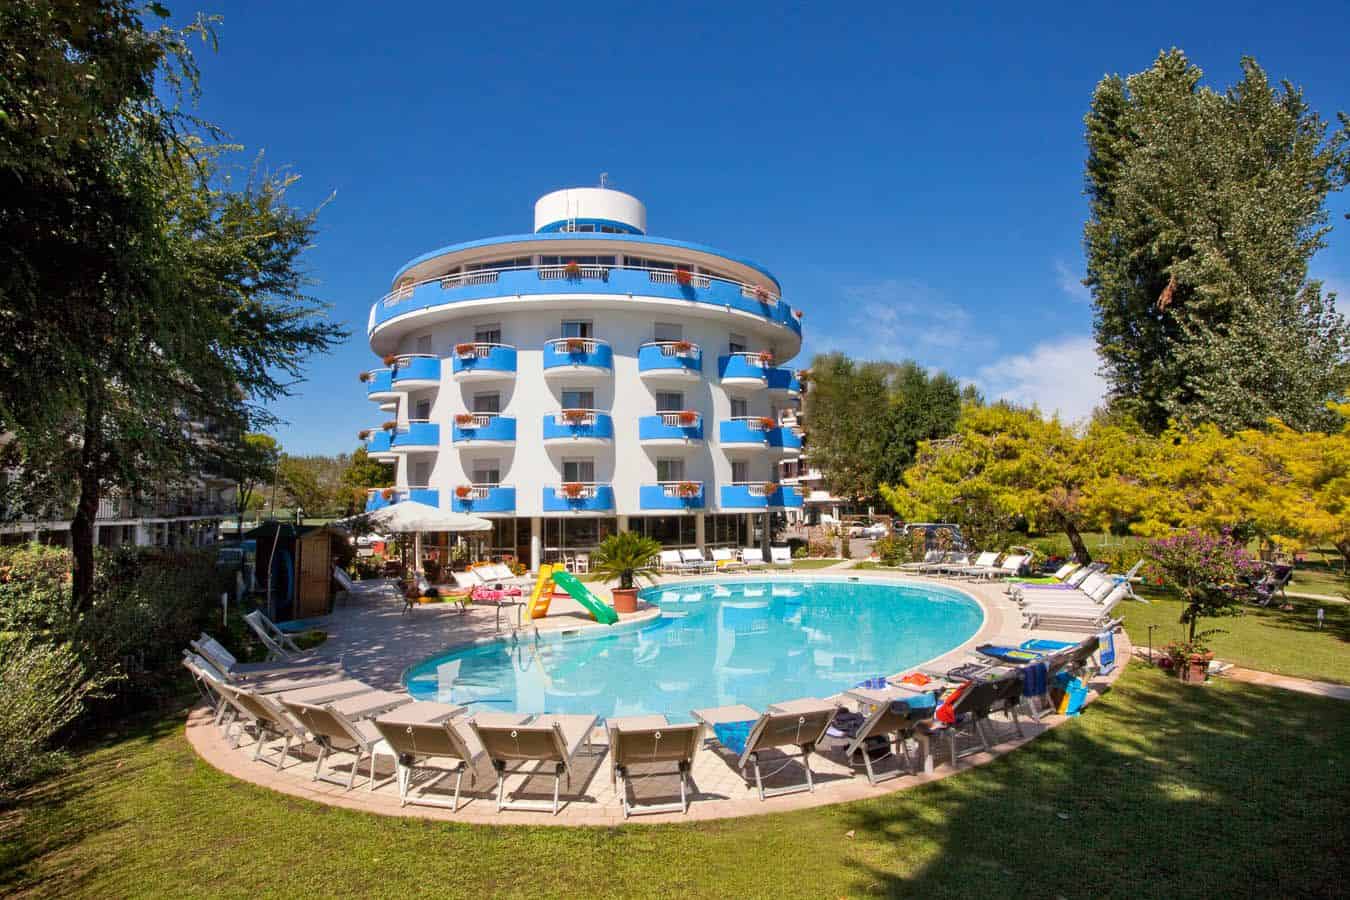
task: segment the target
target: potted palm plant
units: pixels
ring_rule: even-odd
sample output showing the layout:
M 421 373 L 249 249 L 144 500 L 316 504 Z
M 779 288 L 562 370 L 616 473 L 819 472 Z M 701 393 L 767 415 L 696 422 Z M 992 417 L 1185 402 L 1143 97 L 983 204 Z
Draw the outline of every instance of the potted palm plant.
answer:
M 623 614 L 637 612 L 637 582 L 641 580 L 653 581 L 658 571 L 654 563 L 661 549 L 661 545 L 657 541 L 634 532 L 622 532 L 608 537 L 602 541 L 591 559 L 591 570 L 607 581 L 617 582 L 618 586 L 612 589 L 613 603 L 616 612 Z

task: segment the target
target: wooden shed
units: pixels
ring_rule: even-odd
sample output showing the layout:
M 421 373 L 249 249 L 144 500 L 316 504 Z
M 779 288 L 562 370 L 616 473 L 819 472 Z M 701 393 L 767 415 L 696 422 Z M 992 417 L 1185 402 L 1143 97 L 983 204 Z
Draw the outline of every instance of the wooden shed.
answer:
M 331 610 L 333 595 L 332 580 L 334 531 L 326 526 L 302 526 L 281 522 L 266 522 L 246 533 L 245 537 L 257 541 L 256 583 L 258 591 L 265 595 L 265 608 L 273 621 L 286 621 L 327 615 Z

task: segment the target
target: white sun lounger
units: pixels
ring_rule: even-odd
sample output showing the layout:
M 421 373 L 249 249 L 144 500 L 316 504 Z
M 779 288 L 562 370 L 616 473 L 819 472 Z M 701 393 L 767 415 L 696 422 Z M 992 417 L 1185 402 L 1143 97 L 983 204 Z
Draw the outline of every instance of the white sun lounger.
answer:
M 425 701 L 417 701 L 380 715 L 374 721 L 374 726 L 397 756 L 397 772 L 401 806 L 411 804 L 458 809 L 464 775 L 468 774 L 471 787 L 476 781 L 475 766 L 484 756 L 484 751 L 475 734 L 465 726 L 462 706 Z M 456 778 L 453 798 L 448 801 L 427 793 L 441 780 L 453 774 Z M 435 773 L 414 792 L 413 781 L 422 773 Z M 454 763 L 450 766 L 432 764 L 441 760 Z
M 607 722 L 612 783 L 616 785 L 625 819 L 634 814 L 688 811 L 688 776 L 702 736 L 703 726 L 699 724 L 671 725 L 663 714 L 610 718 Z M 631 765 L 659 764 L 674 764 L 678 772 L 680 787 L 680 802 L 674 803 L 641 805 L 629 802 L 628 794 L 632 784 Z
M 745 564 L 735 558 L 731 549 L 724 547 L 714 548 L 711 552 L 712 560 L 717 570 L 722 571 L 733 571 L 745 568 Z
M 273 679 L 278 677 L 291 678 L 327 678 L 342 677 L 343 667 L 342 662 L 313 657 L 297 658 L 279 662 L 241 663 L 222 645 L 207 633 L 202 632 L 197 640 L 190 642 L 190 647 L 217 671 L 225 681 L 230 683 Z
M 1030 609 L 1023 609 L 1024 627 L 1029 628 L 1047 627 L 1052 628 L 1102 630 L 1112 622 L 1112 611 L 1130 592 L 1128 583 L 1122 583 L 1112 590 L 1101 604 L 1078 605 L 1074 604 L 1051 607 L 1034 607 Z
M 916 562 L 904 563 L 897 567 L 903 571 L 918 572 L 926 571 L 926 568 L 942 562 L 945 554 L 939 550 L 932 550 L 925 553 L 923 560 Z
M 279 769 L 284 768 L 287 757 L 291 754 L 292 744 L 296 745 L 296 762 L 302 762 L 299 753 L 309 740 L 309 735 L 303 725 L 273 697 L 236 685 L 222 684 L 222 688 L 242 714 L 252 720 L 257 731 L 252 760 L 262 761 Z M 263 754 L 263 747 L 268 738 L 285 740 L 279 753 L 272 760 Z
M 931 759 L 926 736 L 917 735 L 916 727 L 919 722 L 931 716 L 934 706 L 920 707 L 897 712 L 895 708 L 896 701 L 906 701 L 916 696 L 914 692 L 898 687 L 888 687 L 882 689 L 858 690 L 850 691 L 846 694 L 862 701 L 866 718 L 851 737 L 845 749 L 845 757 L 849 759 L 856 753 L 861 754 L 866 774 L 871 786 L 907 774 L 917 774 L 908 750 L 908 738 L 917 737 L 920 745 L 921 771 L 931 771 Z M 866 741 L 874 736 L 889 736 L 890 754 L 898 759 L 903 757 L 906 766 L 889 773 L 878 774 L 873 767 L 873 760 L 866 747 Z
M 710 560 L 705 559 L 701 551 L 696 549 L 683 549 L 679 551 L 680 558 L 683 564 L 689 567 L 697 573 L 703 573 L 712 572 L 716 568 L 715 563 Z
M 565 776 L 570 791 L 574 760 L 583 746 L 589 747 L 591 731 L 597 720 L 596 716 L 580 715 L 529 715 L 513 713 L 480 713 L 470 719 L 469 726 L 477 736 L 497 773 L 497 812 L 508 809 L 558 812 L 560 784 Z M 519 772 L 524 765 L 531 762 L 536 763 L 535 775 L 540 767 L 552 764 L 554 781 L 552 804 L 532 801 L 508 800 L 505 789 L 507 775 Z
M 751 723 L 743 745 L 736 741 L 722 744 L 737 755 L 736 765 L 749 786 L 748 768 L 754 770 L 754 784 L 762 801 L 768 797 L 803 791 L 814 791 L 813 773 L 810 767 L 809 755 L 823 738 L 839 707 L 837 703 L 816 698 L 804 698 L 772 705 L 762 714 L 745 705 L 735 705 L 692 711 L 691 715 L 710 729 L 715 736 L 717 726 L 738 723 Z M 799 749 L 806 781 L 777 788 L 764 788 L 759 756 L 763 751 L 788 746 Z
M 268 650 L 268 660 L 284 661 L 301 656 L 302 652 L 290 636 L 264 615 L 261 610 L 255 610 L 243 616 L 244 620 Z
M 770 546 L 770 560 L 773 568 L 786 568 L 790 569 L 792 566 L 792 560 L 790 548 L 786 546 Z
M 743 564 L 748 568 L 759 569 L 763 569 L 766 564 L 763 555 L 762 549 L 758 547 L 746 547 L 742 549 L 741 557 Z
M 660 569 L 662 573 L 685 574 L 696 570 L 698 566 L 692 566 L 684 561 L 679 550 L 661 550 L 658 555 Z

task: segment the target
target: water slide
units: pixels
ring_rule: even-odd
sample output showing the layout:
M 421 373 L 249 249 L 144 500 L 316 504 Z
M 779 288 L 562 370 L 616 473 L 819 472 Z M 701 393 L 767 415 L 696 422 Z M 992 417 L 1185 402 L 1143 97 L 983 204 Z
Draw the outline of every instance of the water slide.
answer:
M 572 575 L 561 566 L 551 566 L 546 564 L 541 567 L 527 610 L 530 618 L 540 618 L 547 614 L 555 586 L 562 589 L 592 615 L 601 624 L 612 625 L 618 621 L 618 615 L 611 607 L 602 601 Z

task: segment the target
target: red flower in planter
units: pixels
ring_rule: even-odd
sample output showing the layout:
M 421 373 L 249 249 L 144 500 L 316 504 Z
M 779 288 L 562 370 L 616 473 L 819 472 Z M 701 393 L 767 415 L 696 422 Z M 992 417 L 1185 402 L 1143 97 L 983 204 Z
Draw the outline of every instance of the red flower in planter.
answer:
M 581 266 L 575 261 L 568 261 L 563 268 L 563 272 L 566 278 L 570 280 L 575 280 L 581 278 Z
M 700 486 L 697 482 L 685 481 L 679 483 L 677 490 L 680 496 L 685 497 L 696 497 L 700 492 Z
M 561 486 L 561 491 L 564 496 L 570 498 L 579 498 L 582 494 L 584 489 L 582 483 L 573 482 L 565 483 Z
M 398 424 L 396 420 L 390 420 L 385 422 L 381 425 L 381 429 L 385 431 L 394 431 L 397 427 Z
M 566 342 L 566 351 L 571 354 L 582 353 L 586 352 L 587 346 L 586 340 L 581 338 L 569 338 Z
M 456 415 L 455 420 L 456 424 L 463 426 L 472 426 L 477 424 L 477 419 L 475 415 L 470 413 L 462 413 Z
M 468 499 L 472 493 L 472 487 L 468 485 L 461 485 L 456 487 L 456 496 L 461 499 Z
M 768 496 L 773 494 L 780 490 L 781 484 L 771 482 L 764 484 L 764 494 Z
M 675 270 L 675 278 L 677 283 L 681 286 L 689 286 L 692 282 L 692 274 L 687 268 L 677 267 Z
M 684 410 L 679 413 L 679 421 L 682 426 L 693 426 L 698 421 L 698 412 L 691 410 Z
M 364 383 L 368 383 L 373 377 L 372 372 L 364 371 L 359 374 L 359 378 L 360 382 Z
M 398 356 L 394 354 L 388 354 L 383 357 L 382 360 L 383 365 L 388 366 L 394 366 L 398 360 Z
M 688 353 L 693 350 L 693 346 L 692 342 L 685 340 L 681 340 L 674 343 L 674 350 L 678 353 Z
M 461 357 L 470 357 L 475 355 L 476 351 L 476 344 L 472 343 L 460 343 L 455 345 L 455 353 Z
M 776 426 L 776 421 L 771 417 L 759 417 L 759 423 L 761 430 L 770 430 Z
M 770 292 L 765 288 L 761 286 L 754 287 L 754 295 L 756 299 L 762 302 L 768 302 L 771 298 Z
M 364 429 L 358 432 L 358 439 L 364 441 L 368 440 L 372 434 L 372 429 Z
M 758 360 L 760 364 L 766 367 L 773 365 L 774 361 L 774 356 L 772 352 L 768 351 L 763 351 L 758 354 Z
M 588 411 L 583 409 L 566 409 L 562 411 L 562 418 L 566 421 L 574 423 L 579 423 L 585 420 L 588 415 Z
M 388 487 L 381 490 L 380 494 L 382 498 L 387 501 L 393 499 L 395 495 L 395 489 L 391 487 Z

